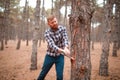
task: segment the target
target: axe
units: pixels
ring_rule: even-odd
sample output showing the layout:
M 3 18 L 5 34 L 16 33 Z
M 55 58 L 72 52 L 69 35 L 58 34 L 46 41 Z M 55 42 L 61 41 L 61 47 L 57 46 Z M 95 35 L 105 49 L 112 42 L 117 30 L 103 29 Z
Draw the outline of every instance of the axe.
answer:
M 71 55 L 66 55 L 63 51 L 61 54 L 67 57 L 72 60 L 75 60 L 75 58 L 70 56 Z

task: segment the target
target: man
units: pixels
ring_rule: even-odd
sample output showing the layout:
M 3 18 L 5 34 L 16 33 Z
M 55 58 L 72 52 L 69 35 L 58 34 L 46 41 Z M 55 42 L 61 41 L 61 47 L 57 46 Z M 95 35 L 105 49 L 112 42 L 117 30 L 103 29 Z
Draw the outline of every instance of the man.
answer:
M 55 80 L 63 80 L 63 76 L 64 64 L 64 55 L 61 54 L 65 53 L 63 54 L 68 55 L 70 54 L 70 52 L 68 48 L 68 44 L 69 46 L 68 42 L 68 38 L 66 30 L 66 28 L 60 25 L 59 26 L 57 20 L 55 16 L 51 15 L 51 16 L 47 18 L 47 21 L 50 28 L 47 30 L 46 30 L 45 34 L 45 38 L 48 44 L 47 49 L 47 54 L 46 54 L 42 69 L 42 70 L 38 78 L 38 80 L 44 80 L 45 77 L 52 66 L 54 63 L 55 65 L 57 77 L 56 77 L 57 79 Z

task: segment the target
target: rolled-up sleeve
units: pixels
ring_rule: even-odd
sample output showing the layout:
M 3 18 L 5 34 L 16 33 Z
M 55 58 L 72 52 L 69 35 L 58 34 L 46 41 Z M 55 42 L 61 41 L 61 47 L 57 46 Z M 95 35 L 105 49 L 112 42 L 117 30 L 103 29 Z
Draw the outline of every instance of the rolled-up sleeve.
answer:
M 56 46 L 53 40 L 50 36 L 51 35 L 46 32 L 45 33 L 45 38 L 47 42 L 49 47 L 55 51 L 55 52 L 58 51 L 59 48 Z

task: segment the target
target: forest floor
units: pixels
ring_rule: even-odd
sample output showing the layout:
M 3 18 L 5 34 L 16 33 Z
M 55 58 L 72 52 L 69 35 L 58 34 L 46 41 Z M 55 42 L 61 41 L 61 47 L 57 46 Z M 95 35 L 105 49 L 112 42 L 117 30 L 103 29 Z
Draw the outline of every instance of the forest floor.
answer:
M 38 52 L 37 56 L 38 62 L 38 69 L 36 70 L 31 71 L 30 68 L 31 61 L 32 47 L 32 42 L 29 42 L 29 46 L 26 46 L 26 45 L 25 41 L 22 41 L 21 46 L 22 47 L 18 50 L 16 50 L 17 41 L 9 41 L 7 47 L 5 44 L 5 49 L 2 51 L 0 51 L 0 80 L 36 80 L 41 70 L 41 69 L 44 59 L 46 51 L 46 43 L 42 43 L 40 48 L 38 45 Z M 102 77 L 98 75 L 99 70 L 99 66 L 100 58 L 102 52 L 101 51 L 101 44 L 99 43 L 95 43 L 94 48 L 96 49 L 92 50 L 91 49 L 91 54 L 92 70 L 91 80 L 120 80 L 120 49 L 118 52 L 118 57 L 112 57 L 112 44 L 110 48 L 109 61 L 109 76 L 107 77 Z M 70 72 L 71 65 L 70 61 L 66 56 L 65 58 L 64 75 L 64 80 L 70 80 L 70 76 L 71 70 Z M 56 80 L 56 75 L 55 68 L 54 65 L 47 75 L 45 80 Z

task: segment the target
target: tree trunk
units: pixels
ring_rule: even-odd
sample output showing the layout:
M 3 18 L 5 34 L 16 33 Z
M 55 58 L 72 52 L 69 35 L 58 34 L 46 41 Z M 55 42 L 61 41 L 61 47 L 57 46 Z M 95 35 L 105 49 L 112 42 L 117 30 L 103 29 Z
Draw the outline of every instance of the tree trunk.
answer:
M 28 5 L 29 2 L 26 0 L 26 5 L 25 6 L 26 10 L 24 14 L 25 14 L 25 21 L 26 33 L 26 46 L 30 45 L 29 44 L 29 35 L 28 37 L 29 33 L 29 5 L 28 7 L 29 3 Z
M 45 1 L 43 0 L 42 6 L 41 17 L 42 15 L 41 25 L 41 29 L 39 33 L 40 33 L 39 44 L 40 47 L 41 45 L 41 41 L 44 40 L 44 36 L 45 26 L 45 15 L 46 17 L 45 12 Z
M 25 24 L 27 24 L 26 28 L 27 26 L 26 33 L 26 46 L 29 46 L 29 22 L 28 21 L 29 17 L 27 17 L 27 23 Z M 29 12 L 27 11 L 28 16 L 29 14 Z M 28 7 L 28 9 L 29 9 L 29 8 Z
M 120 1 L 118 0 L 117 0 L 119 12 L 118 17 L 118 36 L 119 34 L 118 39 L 118 49 L 120 49 Z
M 109 43 L 110 45 L 109 41 L 110 31 L 111 33 L 110 24 L 110 20 L 109 22 L 110 18 L 110 2 L 111 4 L 110 0 L 107 0 L 107 2 L 104 6 L 104 12 L 105 18 L 104 16 L 105 20 L 104 18 L 105 21 L 102 23 L 104 24 L 103 27 L 103 35 L 104 33 L 103 38 L 102 51 L 100 62 L 99 71 L 99 75 L 102 76 L 108 76 L 108 63 L 109 49 L 110 46 Z
M 91 48 L 92 46 L 92 50 L 94 50 L 94 41 L 92 41 Z
M 18 33 L 18 40 L 16 49 L 19 50 L 21 45 L 21 41 L 23 33 L 21 32 L 23 31 L 22 28 L 23 27 L 21 23 L 20 24 L 21 26 L 18 25 L 18 31 L 17 29 Z
M 51 11 L 51 16 L 53 13 L 53 0 L 52 1 L 52 5 L 51 3 L 52 8 Z
M 112 56 L 117 57 L 117 47 L 118 49 L 117 41 L 113 41 L 113 49 Z
M 91 48 L 92 48 L 92 50 L 94 50 L 94 42 L 95 42 L 95 31 L 93 26 L 91 27 Z M 94 25 L 94 24 L 93 24 Z
M 29 44 L 29 40 L 27 38 L 26 42 L 26 46 L 30 45 Z
M 5 45 L 9 44 L 8 43 L 8 39 L 5 40 Z
M 21 43 L 21 39 L 18 39 L 18 41 L 16 49 L 19 50 L 20 48 Z
M 9 35 L 8 31 L 9 33 L 10 21 L 9 17 L 10 11 L 10 0 L 5 0 L 5 4 L 4 17 L 4 21 L 5 33 L 5 45 L 7 45 L 7 41 L 9 40 Z
M 0 50 L 4 50 L 4 40 L 1 40 L 1 46 Z
M 119 31 L 120 33 L 119 29 L 120 25 L 119 26 L 120 21 L 119 23 L 120 18 L 119 20 L 120 16 L 119 18 L 120 12 L 120 5 L 119 0 L 115 0 L 116 7 L 115 8 L 115 18 L 114 22 L 115 20 L 114 24 L 115 24 L 113 28 L 114 28 L 113 35 L 114 36 L 113 39 L 113 49 L 112 56 L 116 57 L 117 56 L 117 52 L 119 45 L 118 47 L 119 41 Z
M 5 34 L 4 29 L 5 31 L 4 24 L 4 17 L 1 16 L 0 19 L 0 44 L 1 42 L 0 50 L 4 50 L 4 32 Z
M 67 26 L 67 2 L 68 4 L 67 0 L 65 2 L 65 9 L 64 20 L 63 21 L 65 22 L 61 22 L 66 26 Z
M 72 56 L 76 59 L 73 61 L 72 59 L 71 64 L 71 80 L 90 80 L 91 78 L 91 65 L 90 50 L 90 34 L 91 24 L 90 26 L 91 22 L 92 12 L 92 8 L 90 4 L 90 1 L 88 0 L 72 0 L 72 15 L 71 13 L 69 21 L 71 33 L 71 52 Z
M 61 15 L 60 10 L 62 6 L 63 0 L 56 0 L 55 5 L 55 12 L 54 12 L 56 16 L 59 23 L 60 25 L 62 21 L 61 20 Z
M 36 70 L 37 68 L 37 45 L 38 41 L 39 37 L 38 39 L 39 33 L 39 29 L 40 15 L 40 8 L 41 0 L 37 0 L 36 4 L 35 13 L 35 25 L 33 33 L 33 41 L 32 50 L 31 61 L 31 65 L 30 69 L 32 70 Z

